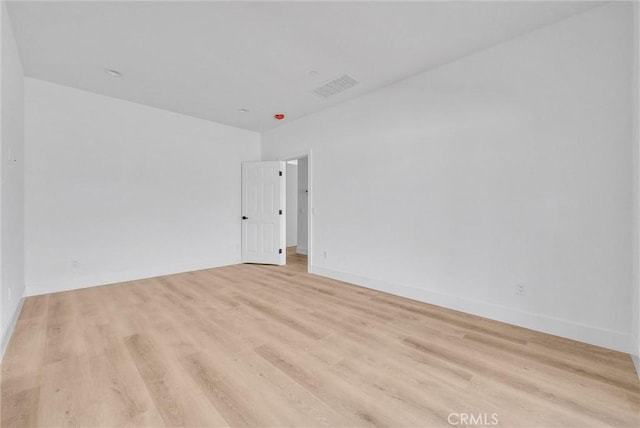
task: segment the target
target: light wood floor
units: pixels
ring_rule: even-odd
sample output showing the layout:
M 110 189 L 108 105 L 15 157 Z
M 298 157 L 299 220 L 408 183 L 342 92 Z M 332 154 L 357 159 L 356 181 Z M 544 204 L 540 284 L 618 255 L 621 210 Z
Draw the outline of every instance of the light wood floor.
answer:
M 495 415 L 501 426 L 639 426 L 640 391 L 632 363 L 627 355 L 306 274 L 305 257 L 295 256 L 288 267 L 240 265 L 35 297 L 27 298 L 1 369 L 2 426 L 299 426 L 449 426 L 469 414 L 490 425 Z

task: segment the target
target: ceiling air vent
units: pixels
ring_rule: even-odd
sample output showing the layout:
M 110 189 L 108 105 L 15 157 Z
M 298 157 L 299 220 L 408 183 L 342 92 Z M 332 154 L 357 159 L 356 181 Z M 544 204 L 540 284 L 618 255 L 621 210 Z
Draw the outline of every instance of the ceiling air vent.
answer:
M 327 82 L 321 86 L 312 91 L 315 94 L 324 98 L 327 98 L 336 94 L 344 91 L 359 84 L 359 82 L 350 76 L 344 74 L 343 76 Z

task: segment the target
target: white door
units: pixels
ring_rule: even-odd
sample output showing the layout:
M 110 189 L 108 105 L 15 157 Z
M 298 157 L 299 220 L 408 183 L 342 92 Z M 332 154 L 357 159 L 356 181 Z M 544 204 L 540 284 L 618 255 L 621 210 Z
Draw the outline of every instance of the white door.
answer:
M 264 162 L 243 162 L 242 167 L 242 263 L 286 264 L 286 222 L 284 210 L 286 203 L 286 162 L 274 161 Z

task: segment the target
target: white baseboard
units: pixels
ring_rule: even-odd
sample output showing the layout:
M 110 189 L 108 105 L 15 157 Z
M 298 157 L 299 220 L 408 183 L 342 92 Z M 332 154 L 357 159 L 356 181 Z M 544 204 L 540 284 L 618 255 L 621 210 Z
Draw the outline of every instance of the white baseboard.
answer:
M 337 271 L 313 265 L 311 271 L 315 274 L 381 291 L 419 301 L 523 327 L 538 331 L 571 339 L 627 353 L 632 353 L 632 335 L 582 324 L 541 314 L 523 311 L 491 303 L 404 285 L 397 284 L 349 273 Z
M 24 297 L 60 292 L 106 285 L 150 278 L 219 267 L 240 263 L 240 260 L 235 260 L 220 264 L 212 263 L 210 260 L 198 262 L 170 265 L 148 268 L 106 273 L 97 275 L 85 276 L 81 276 L 36 283 L 27 283 Z
M 0 352 L 0 362 L 2 362 L 7 348 L 14 330 L 22 308 L 24 303 L 25 298 L 21 298 L 15 310 L 6 326 L 5 325 L 1 333 Z
M 296 253 L 300 254 L 307 255 L 308 251 L 307 248 L 297 247 L 296 249 Z

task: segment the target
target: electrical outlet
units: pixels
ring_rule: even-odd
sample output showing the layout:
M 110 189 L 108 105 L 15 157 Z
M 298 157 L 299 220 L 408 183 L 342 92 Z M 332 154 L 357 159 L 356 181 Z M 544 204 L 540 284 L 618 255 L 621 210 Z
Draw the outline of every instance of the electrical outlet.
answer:
M 77 269 L 79 266 L 79 262 L 76 260 L 72 260 L 71 264 L 72 266 L 72 268 Z
M 326 260 L 328 257 L 328 253 L 325 249 L 323 252 L 323 258 Z
M 527 295 L 527 289 L 525 285 L 523 284 L 517 284 L 515 290 L 515 294 L 520 296 L 524 296 Z

